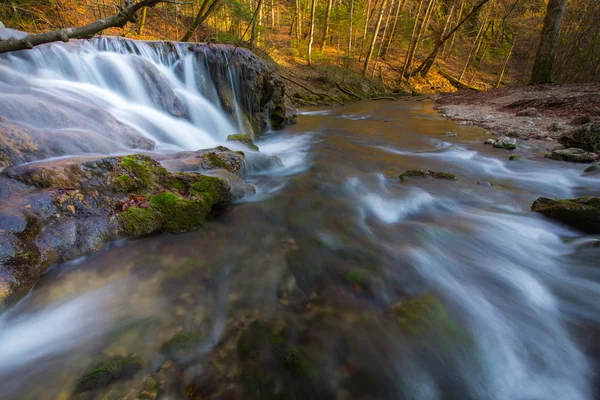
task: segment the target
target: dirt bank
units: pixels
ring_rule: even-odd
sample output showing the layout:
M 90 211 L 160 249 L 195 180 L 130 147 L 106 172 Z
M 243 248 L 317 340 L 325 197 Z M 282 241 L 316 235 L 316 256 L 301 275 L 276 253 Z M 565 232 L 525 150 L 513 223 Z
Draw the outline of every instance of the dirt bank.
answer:
M 454 93 L 441 94 L 436 99 L 436 108 L 447 118 L 482 127 L 496 134 L 512 134 L 518 136 L 541 139 L 548 138 L 554 139 L 570 129 L 575 125 L 580 125 L 595 119 L 600 119 L 600 84 L 571 84 L 569 85 L 543 85 L 494 89 L 484 92 L 478 92 L 470 90 L 464 90 Z

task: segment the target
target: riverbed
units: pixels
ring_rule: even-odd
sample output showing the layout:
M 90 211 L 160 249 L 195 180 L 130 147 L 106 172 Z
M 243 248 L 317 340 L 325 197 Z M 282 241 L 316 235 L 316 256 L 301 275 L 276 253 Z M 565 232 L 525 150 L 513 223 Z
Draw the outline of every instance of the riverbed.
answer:
M 21 302 L 0 317 L 0 380 L 4 399 L 68 399 L 83 372 L 101 356 L 136 355 L 142 365 L 130 379 L 121 379 L 100 390 L 78 394 L 79 398 L 137 398 L 153 380 L 159 382 L 154 398 L 190 398 L 190 384 L 205 398 L 476 399 L 590 399 L 596 396 L 600 281 L 598 241 L 530 212 L 531 203 L 539 196 L 563 198 L 600 194 L 600 177 L 583 173 L 585 166 L 544 160 L 546 142 L 522 141 L 515 153 L 485 145 L 483 130 L 443 120 L 427 102 L 396 101 L 364 102 L 340 108 L 301 110 L 297 124 L 264 135 L 257 143 L 263 153 L 281 156 L 284 166 L 247 174 L 246 181 L 256 186 L 257 193 L 219 211 L 198 231 L 177 235 L 163 234 L 108 244 L 99 253 L 51 268 Z M 260 352 L 245 354 L 238 339 L 258 326 L 278 343 L 260 341 Z M 398 179 L 398 175 L 413 168 L 453 173 L 458 179 Z M 194 337 L 173 351 L 173 337 Z M 302 355 L 296 369 L 290 367 L 289 352 Z M 261 372 L 249 380 L 248 367 Z

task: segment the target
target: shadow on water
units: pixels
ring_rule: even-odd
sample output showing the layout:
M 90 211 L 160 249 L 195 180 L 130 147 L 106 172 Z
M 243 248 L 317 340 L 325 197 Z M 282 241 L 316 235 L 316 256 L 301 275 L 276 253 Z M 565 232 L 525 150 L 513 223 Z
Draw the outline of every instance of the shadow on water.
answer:
M 0 318 L 0 377 L 6 398 L 53 398 L 72 391 L 83 371 L 102 355 L 135 354 L 145 361 L 132 379 L 116 381 L 110 386 L 111 394 L 133 399 L 155 378 L 160 398 L 212 398 L 218 394 L 244 393 L 244 398 L 400 399 L 592 399 L 595 393 L 600 285 L 597 243 L 528 211 L 532 201 L 539 195 L 565 197 L 598 193 L 598 178 L 583 176 L 583 167 L 546 161 L 534 147 L 520 161 L 508 161 L 509 152 L 484 147 L 482 131 L 440 120 L 426 103 L 398 102 L 362 102 L 343 108 L 303 112 L 297 124 L 257 142 L 263 152 L 281 156 L 284 166 L 249 175 L 247 180 L 257 186 L 257 196 L 227 208 L 198 231 L 180 235 L 163 234 L 108 246 L 104 251 L 78 261 L 53 267 L 19 305 Z M 459 180 L 398 180 L 398 174 L 410 169 L 427 169 L 455 174 Z M 99 391 L 82 398 L 100 398 L 106 391 Z M 458 132 L 458 138 L 443 137 L 446 131 Z

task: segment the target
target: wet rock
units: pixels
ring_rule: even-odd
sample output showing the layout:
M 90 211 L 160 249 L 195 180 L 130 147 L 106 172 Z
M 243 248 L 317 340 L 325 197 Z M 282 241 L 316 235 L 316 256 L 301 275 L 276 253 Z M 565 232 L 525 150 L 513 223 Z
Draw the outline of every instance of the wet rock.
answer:
M 413 179 L 419 179 L 430 178 L 450 180 L 457 180 L 456 176 L 452 174 L 444 172 L 438 172 L 430 170 L 409 170 L 400 175 L 399 176 L 400 180 L 404 180 L 412 178 Z
M 495 145 L 496 144 L 496 140 L 489 138 L 491 139 L 487 139 L 484 143 L 485 144 Z
M 541 197 L 536 200 L 532 205 L 532 210 L 540 213 L 548 217 L 585 232 L 593 234 L 600 234 L 600 197 L 588 196 L 574 199 L 558 200 Z
M 600 164 L 595 164 L 585 169 L 584 172 L 585 175 L 600 175 Z
M 520 159 L 521 157 L 522 156 L 515 155 L 511 155 L 510 157 L 509 155 L 509 160 L 511 161 L 515 161 Z
M 592 121 L 591 117 L 587 115 L 582 115 L 584 116 L 580 116 L 576 117 L 569 122 L 569 125 L 578 126 L 590 123 Z
M 516 149 L 516 139 L 507 137 L 508 136 L 502 136 L 492 145 L 496 148 L 500 148 L 508 150 L 512 150 Z
M 236 142 L 240 143 L 253 150 L 258 151 L 259 151 L 259 146 L 255 145 L 253 139 L 248 136 L 244 134 L 236 134 L 234 135 L 230 135 L 227 137 L 227 141 L 230 142 Z
M 560 123 L 554 122 L 556 123 L 552 123 L 548 128 L 549 131 L 552 132 L 558 132 L 563 130 L 564 129 Z
M 491 182 L 483 181 L 479 181 L 478 180 L 477 185 L 482 186 L 489 187 L 493 187 L 493 184 Z
M 508 134 L 509 137 L 514 138 L 518 138 L 524 136 L 524 134 L 522 132 L 518 131 L 510 131 Z
M 597 159 L 597 155 L 594 153 L 588 152 L 582 149 L 576 148 L 569 148 L 567 149 L 555 150 L 550 153 L 545 155 L 545 157 L 553 160 L 580 163 L 589 163 L 593 162 Z
M 523 117 L 540 117 L 543 115 L 535 108 L 528 108 L 526 109 L 521 111 L 516 114 L 516 116 Z
M 203 224 L 213 207 L 238 199 L 254 191 L 252 185 L 247 185 L 236 175 L 224 169 L 211 170 L 211 175 L 186 172 L 170 173 L 159 163 L 146 154 L 116 157 L 78 157 L 40 162 L 8 168 L 0 177 L 0 239 L 0 302 L 12 301 L 29 288 L 49 266 L 57 262 L 63 262 L 98 250 L 106 242 L 122 236 L 142 236 L 158 231 L 178 233 L 195 229 Z M 234 157 L 235 153 L 222 151 Z
M 157 160 L 170 172 L 201 172 L 216 169 L 224 169 L 235 174 L 239 173 L 244 167 L 245 163 L 245 155 L 241 152 L 234 152 L 223 146 L 219 146 L 215 148 L 190 152 L 180 152 L 168 154 L 158 154 L 152 156 Z
M 131 379 L 141 368 L 142 364 L 141 359 L 135 356 L 130 355 L 128 356 L 117 356 L 107 357 L 98 361 L 90 367 L 78 381 L 74 390 L 75 394 L 84 392 L 100 388 L 105 387 L 116 381 Z
M 446 132 L 445 131 L 444 136 L 449 137 L 456 137 L 459 135 L 456 133 L 450 132 Z
M 583 125 L 568 132 L 558 138 L 558 142 L 566 147 L 570 148 L 571 147 L 580 148 L 587 151 L 598 153 L 600 152 L 600 122 L 593 123 L 590 123 Z
M 4 118 L 0 118 L 0 170 L 9 166 L 59 156 L 123 152 L 133 149 L 152 150 L 155 145 L 153 141 L 137 133 L 131 128 L 120 122 L 107 111 L 101 108 L 79 103 L 76 111 L 72 111 L 72 107 L 57 99 L 44 99 L 44 94 L 39 97 L 3 94 L 0 103 Z

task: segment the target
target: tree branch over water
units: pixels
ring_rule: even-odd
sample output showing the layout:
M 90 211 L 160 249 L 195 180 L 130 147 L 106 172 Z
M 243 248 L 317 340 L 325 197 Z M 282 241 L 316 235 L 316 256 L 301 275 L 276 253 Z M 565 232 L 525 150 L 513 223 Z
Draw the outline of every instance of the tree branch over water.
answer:
M 95 21 L 89 24 L 79 27 L 72 27 L 39 34 L 30 34 L 23 38 L 19 39 L 14 39 L 0 40 L 0 53 L 29 49 L 39 45 L 59 41 L 67 42 L 71 39 L 76 38 L 89 38 L 106 29 L 113 27 L 122 27 L 128 22 L 136 22 L 136 12 L 145 7 L 153 7 L 160 3 L 179 3 L 175 1 L 165 0 L 143 0 L 135 2 L 132 0 L 125 0 L 125 7 L 119 7 L 119 13 L 115 15 Z

